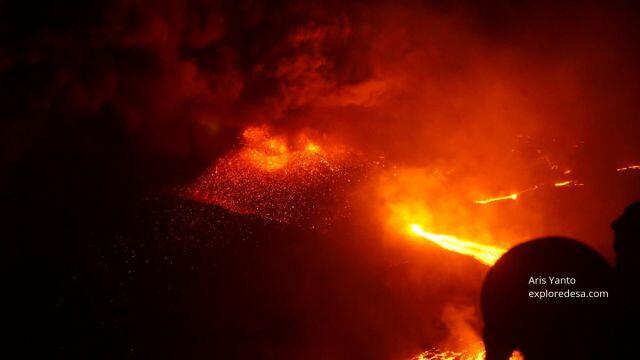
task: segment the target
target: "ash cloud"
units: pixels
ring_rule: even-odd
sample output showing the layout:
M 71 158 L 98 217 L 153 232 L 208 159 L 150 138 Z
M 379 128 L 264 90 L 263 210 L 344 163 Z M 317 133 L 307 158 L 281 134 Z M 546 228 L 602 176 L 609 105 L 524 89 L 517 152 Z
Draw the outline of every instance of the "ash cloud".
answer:
M 165 159 L 168 164 L 160 167 L 171 173 L 176 171 L 176 162 L 184 161 L 200 167 L 225 150 L 236 140 L 236 133 L 248 123 L 288 123 L 293 114 L 314 103 L 329 107 L 366 104 L 381 88 L 382 84 L 371 82 L 366 57 L 367 47 L 363 34 L 354 34 L 348 10 L 336 5 L 307 5 L 302 3 L 182 2 L 142 2 L 121 1 L 113 3 L 53 5 L 38 6 L 37 15 L 28 4 L 4 4 L 2 67 L 3 105 L 9 115 L 5 122 L 4 163 L 14 163 L 26 154 L 32 146 L 42 141 L 49 128 L 62 129 L 66 132 L 86 126 L 90 128 L 101 119 L 120 134 L 131 150 L 146 160 Z
M 637 90 L 637 31 L 633 25 L 633 10 L 625 3 L 561 5 L 550 2 L 526 2 L 517 6 L 495 2 L 479 5 L 440 2 L 308 3 L 303 2 L 121 1 L 89 4 L 39 5 L 37 13 L 27 4 L 4 3 L 2 60 L 3 106 L 8 115 L 4 124 L 3 163 L 15 163 L 52 128 L 67 132 L 103 121 L 150 167 L 149 171 L 191 177 L 237 141 L 237 132 L 248 124 L 271 124 L 285 132 L 303 126 L 338 134 L 354 146 L 404 162 L 421 164 L 441 158 L 468 160 L 457 150 L 473 143 L 479 156 L 500 152 L 514 144 L 516 135 L 559 139 L 568 143 L 584 140 L 614 145 L 625 160 L 637 156 L 632 138 L 617 141 L 621 134 L 633 134 L 638 125 L 631 110 Z

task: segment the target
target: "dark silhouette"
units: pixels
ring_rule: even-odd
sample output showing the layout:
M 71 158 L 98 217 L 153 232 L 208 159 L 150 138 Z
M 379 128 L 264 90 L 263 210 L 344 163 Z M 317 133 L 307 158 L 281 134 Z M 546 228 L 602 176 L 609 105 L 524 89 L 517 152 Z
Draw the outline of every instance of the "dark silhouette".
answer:
M 548 237 L 533 240 L 516 246 L 501 257 L 488 273 L 483 284 L 481 298 L 481 309 L 485 324 L 483 336 L 487 352 L 487 360 L 501 360 L 508 359 L 513 350 L 519 350 L 527 360 L 545 359 L 602 359 L 611 358 L 610 334 L 612 326 L 611 299 L 612 270 L 608 263 L 596 252 L 580 242 L 568 238 Z M 566 290 L 579 292 L 583 290 L 587 292 L 599 290 L 609 291 L 609 298 L 589 298 L 565 297 Z M 536 291 L 561 291 L 564 295 L 542 298 L 536 297 Z M 562 284 L 553 284 L 559 279 Z
M 620 300 L 619 305 L 621 324 L 620 329 L 627 329 L 637 326 L 640 316 L 637 299 L 639 294 L 638 287 L 638 281 L 640 274 L 640 202 L 635 202 L 627 207 L 621 216 L 612 223 L 612 228 L 614 231 L 614 249 L 616 253 L 616 263 L 615 270 Z M 633 337 L 632 332 L 622 330 L 619 334 L 620 339 L 619 343 L 625 356 L 629 356 L 634 353 L 634 348 L 637 340 Z

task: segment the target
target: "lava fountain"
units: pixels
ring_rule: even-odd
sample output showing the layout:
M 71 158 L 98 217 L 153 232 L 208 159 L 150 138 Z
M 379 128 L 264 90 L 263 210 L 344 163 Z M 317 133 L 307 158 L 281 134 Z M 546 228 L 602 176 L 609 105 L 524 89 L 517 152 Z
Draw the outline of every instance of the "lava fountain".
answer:
M 352 182 L 356 164 L 353 154 L 335 142 L 325 138 L 312 139 L 312 135 L 304 131 L 291 135 L 274 134 L 272 129 L 266 126 L 250 126 L 241 133 L 240 146 L 219 159 L 190 185 L 179 191 L 182 195 L 200 202 L 217 205 L 236 213 L 257 215 L 263 218 L 285 223 L 298 222 L 307 222 L 312 216 L 327 217 L 326 210 L 321 204 L 340 195 L 341 184 Z

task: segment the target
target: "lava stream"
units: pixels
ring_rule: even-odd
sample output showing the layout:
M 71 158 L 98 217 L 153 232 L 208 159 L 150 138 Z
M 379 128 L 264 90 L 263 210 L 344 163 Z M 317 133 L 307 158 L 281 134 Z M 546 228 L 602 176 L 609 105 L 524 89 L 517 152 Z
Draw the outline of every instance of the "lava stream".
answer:
M 466 352 L 463 353 L 459 352 L 447 351 L 443 351 L 436 349 L 433 349 L 426 351 L 411 359 L 412 360 L 485 360 L 485 350 L 483 349 Z M 517 351 L 514 351 L 510 357 L 510 360 L 523 360 L 523 356 Z
M 486 204 L 498 201 L 507 200 L 517 200 L 518 196 L 518 194 L 516 193 L 512 193 L 512 194 L 504 196 L 486 199 L 478 200 L 475 201 L 476 204 Z
M 628 166 L 620 168 L 617 169 L 617 172 L 623 172 L 633 170 L 640 170 L 640 165 L 631 165 L 629 166 Z
M 581 186 L 585 185 L 574 180 L 566 180 L 568 181 L 563 181 L 554 183 L 554 187 L 571 187 Z
M 461 254 L 470 256 L 485 264 L 490 266 L 494 264 L 497 260 L 506 250 L 502 248 L 488 245 L 480 244 L 474 242 L 462 240 L 454 236 L 448 235 L 431 233 L 424 231 L 420 225 L 416 224 L 411 224 L 410 229 L 412 233 L 436 244 L 445 249 Z

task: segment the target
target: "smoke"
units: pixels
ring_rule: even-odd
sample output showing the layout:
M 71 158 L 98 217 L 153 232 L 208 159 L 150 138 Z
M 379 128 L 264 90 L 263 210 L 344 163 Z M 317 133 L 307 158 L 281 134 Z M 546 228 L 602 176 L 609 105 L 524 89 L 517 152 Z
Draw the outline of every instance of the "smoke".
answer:
M 47 125 L 73 127 L 108 109 L 110 119 L 138 149 L 160 155 L 209 161 L 233 144 L 236 133 L 248 124 L 272 124 L 285 130 L 305 126 L 338 133 L 358 147 L 408 163 L 432 163 L 441 158 L 468 161 L 470 151 L 475 158 L 509 152 L 521 135 L 539 142 L 555 140 L 565 153 L 580 141 L 613 146 L 619 162 L 635 160 L 636 153 L 630 136 L 637 127 L 631 107 L 637 84 L 634 64 L 637 59 L 637 31 L 625 6 L 589 4 L 579 7 L 549 3 L 527 3 L 517 6 L 496 3 L 492 6 L 428 4 L 410 1 L 398 3 L 308 4 L 300 2 L 153 2 L 120 1 L 96 5 L 40 7 L 36 16 L 29 7 L 5 3 L 4 41 L 2 60 L 5 107 L 12 110 L 5 130 L 28 134 L 9 145 L 9 160 L 16 159 Z M 505 157 L 494 157 L 491 169 L 484 160 L 475 165 L 489 171 L 513 166 L 519 159 L 509 160 Z
M 4 39 L 2 62 L 5 106 L 13 115 L 4 127 L 26 137 L 9 145 L 8 162 L 22 156 L 26 148 L 49 126 L 72 128 L 104 111 L 136 148 L 161 156 L 200 157 L 210 160 L 229 146 L 237 132 L 249 123 L 290 123 L 294 113 L 311 106 L 333 107 L 366 105 L 384 86 L 371 80 L 367 63 L 353 61 L 358 58 L 365 59 L 366 43 L 362 35 L 355 34 L 346 10 L 294 3 L 178 2 L 120 2 L 94 5 L 60 7 L 51 5 L 40 7 L 36 17 L 27 5 L 5 4 L 4 32 L 13 35 Z

